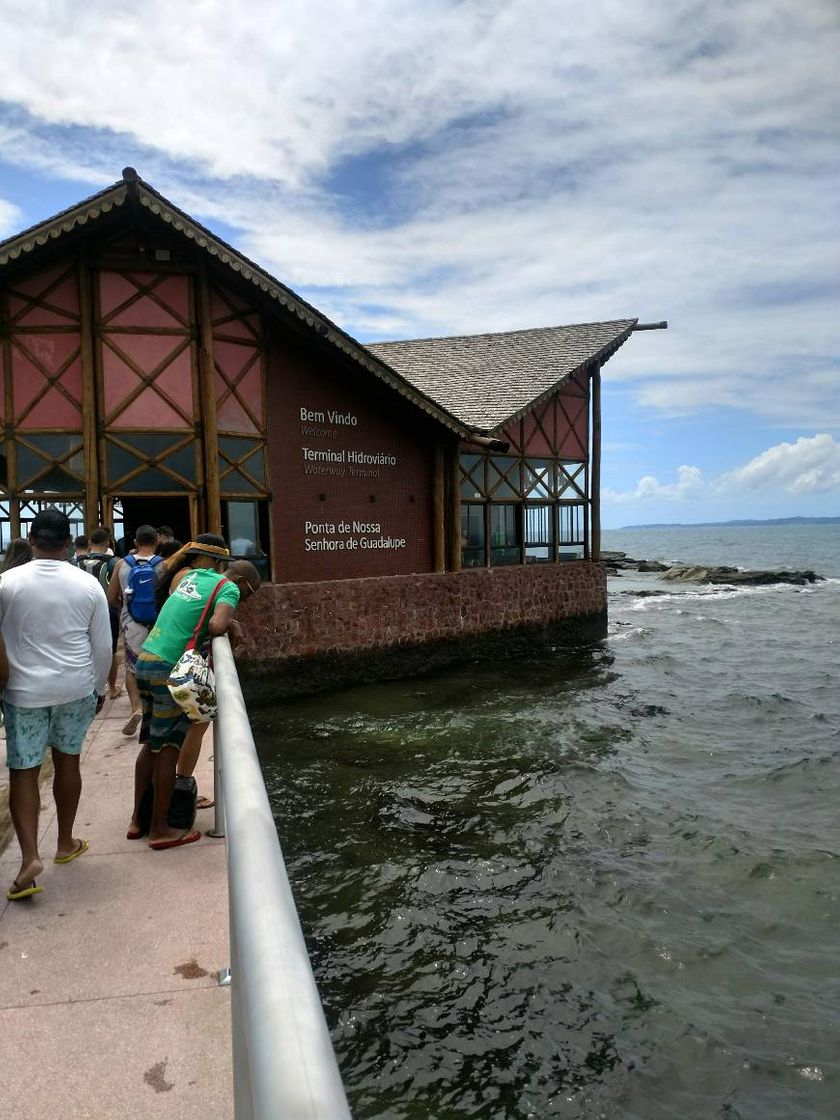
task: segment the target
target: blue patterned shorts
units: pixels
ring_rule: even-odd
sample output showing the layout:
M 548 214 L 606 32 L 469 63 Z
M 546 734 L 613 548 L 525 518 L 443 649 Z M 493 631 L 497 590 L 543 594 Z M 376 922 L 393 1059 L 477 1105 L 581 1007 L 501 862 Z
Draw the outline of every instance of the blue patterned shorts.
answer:
M 46 748 L 50 747 L 69 755 L 79 755 L 87 732 L 95 714 L 97 699 L 93 693 L 80 699 L 59 705 L 35 708 L 20 707 L 4 701 L 7 759 L 7 766 L 11 769 L 30 769 L 41 765 Z

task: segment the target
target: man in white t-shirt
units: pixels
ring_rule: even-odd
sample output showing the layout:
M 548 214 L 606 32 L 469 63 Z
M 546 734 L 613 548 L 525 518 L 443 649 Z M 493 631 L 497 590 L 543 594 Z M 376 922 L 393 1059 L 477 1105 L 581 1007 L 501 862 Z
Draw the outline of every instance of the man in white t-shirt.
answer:
M 6 897 L 16 901 L 42 891 L 35 881 L 44 869 L 38 850 L 38 824 L 40 808 L 39 775 L 45 749 L 51 747 L 54 766 L 53 789 L 57 812 L 58 832 L 55 863 L 67 864 L 88 849 L 88 842 L 72 835 L 81 789 L 79 761 L 83 740 L 96 711 L 102 706 L 112 656 L 109 614 L 105 594 L 97 579 L 65 561 L 70 543 L 70 522 L 58 509 L 49 508 L 38 513 L 31 524 L 32 561 L 4 573 L 0 581 L 0 631 L 8 654 L 9 676 L 4 698 L 10 810 L 22 853 L 21 867 Z

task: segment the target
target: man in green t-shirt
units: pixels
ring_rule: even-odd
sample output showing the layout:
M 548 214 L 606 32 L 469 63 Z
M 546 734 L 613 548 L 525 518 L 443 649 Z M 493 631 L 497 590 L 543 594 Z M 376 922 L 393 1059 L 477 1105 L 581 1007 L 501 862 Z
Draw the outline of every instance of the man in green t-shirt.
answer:
M 222 538 L 210 538 L 220 543 L 208 543 L 209 534 L 203 534 L 199 542 L 191 543 L 187 552 L 188 566 L 167 598 L 137 660 L 136 679 L 143 711 L 142 745 L 135 767 L 135 806 L 127 838 L 139 838 L 142 834 L 138 821 L 141 800 L 151 779 L 154 789 L 154 804 L 148 842 L 156 850 L 188 844 L 201 838 L 197 830 L 180 831 L 167 825 L 167 815 L 175 783 L 178 755 L 191 724 L 187 716 L 171 696 L 166 683 L 173 667 L 183 654 L 211 598 L 212 604 L 201 625 L 196 644 L 200 648 L 213 638 L 230 632 L 234 645 L 242 632 L 233 616 L 236 607 L 259 589 L 261 579 L 253 565 L 239 561 L 231 568 L 230 577 L 222 575 L 229 555 Z

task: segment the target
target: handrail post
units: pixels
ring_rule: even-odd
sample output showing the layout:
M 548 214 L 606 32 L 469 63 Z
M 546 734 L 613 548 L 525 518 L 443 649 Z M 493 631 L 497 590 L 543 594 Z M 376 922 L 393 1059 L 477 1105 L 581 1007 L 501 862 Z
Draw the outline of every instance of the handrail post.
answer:
M 206 830 L 206 835 L 214 838 L 224 838 L 226 834 L 226 827 L 224 805 L 223 779 L 221 761 L 221 753 L 217 735 L 214 735 L 214 752 L 213 756 L 214 766 L 214 821 L 212 829 Z

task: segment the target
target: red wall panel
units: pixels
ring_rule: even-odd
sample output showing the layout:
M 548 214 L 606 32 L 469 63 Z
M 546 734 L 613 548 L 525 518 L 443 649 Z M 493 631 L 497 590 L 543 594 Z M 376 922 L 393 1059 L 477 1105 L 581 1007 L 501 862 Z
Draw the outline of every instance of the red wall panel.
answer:
M 432 438 L 404 415 L 400 400 L 383 385 L 370 393 L 352 371 L 331 366 L 327 358 L 310 354 L 274 336 L 269 349 L 268 388 L 269 436 L 273 496 L 275 581 L 300 582 L 416 573 L 432 570 Z

